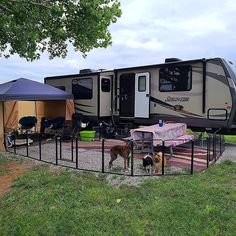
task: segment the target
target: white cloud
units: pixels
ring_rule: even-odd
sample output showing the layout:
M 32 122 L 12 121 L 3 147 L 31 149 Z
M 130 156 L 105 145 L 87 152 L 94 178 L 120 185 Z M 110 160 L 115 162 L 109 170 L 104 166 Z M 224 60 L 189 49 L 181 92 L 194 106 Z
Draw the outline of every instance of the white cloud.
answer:
M 226 26 L 222 20 L 218 18 L 216 14 L 206 14 L 208 15 L 203 15 L 187 19 L 181 19 L 183 18 L 173 20 L 172 22 L 165 22 L 167 28 L 171 31 L 178 32 L 182 32 L 190 36 L 196 36 L 210 34 L 214 32 L 222 32 L 226 30 Z
M 139 37 L 132 37 L 132 35 L 130 35 L 129 31 L 124 31 L 122 37 L 121 35 L 115 40 L 114 41 L 114 45 L 121 45 L 126 46 L 131 48 L 142 49 L 157 50 L 161 50 L 164 48 L 165 44 L 164 42 L 158 42 L 157 39 L 153 38 L 148 38 L 144 41 L 143 39 L 142 41 L 143 36 Z
M 153 39 L 150 40 L 143 43 L 139 41 L 135 40 L 128 40 L 126 44 L 128 47 L 135 48 L 142 48 L 150 50 L 162 50 L 164 47 L 164 43 L 162 42 L 158 42 L 157 40 Z
M 235 24 L 236 0 L 227 0 L 223 1 L 219 0 L 177 0 L 179 1 L 169 0 L 162 1 L 150 0 L 146 1 L 140 0 L 121 0 L 121 5 L 124 12 L 118 22 L 110 27 L 113 38 L 113 45 L 105 49 L 95 49 L 90 52 L 85 60 L 80 53 L 74 53 L 70 46 L 67 59 L 59 59 L 49 60 L 45 53 L 40 61 L 28 62 L 15 56 L 7 60 L 0 56 L 0 83 L 12 79 L 20 77 L 25 77 L 41 81 L 47 76 L 78 73 L 81 68 L 115 68 L 139 65 L 156 64 L 164 61 L 164 58 L 171 57 L 178 57 L 184 59 L 190 59 L 206 57 L 213 57 L 217 56 L 224 57 L 236 62 L 235 50 L 236 46 L 236 28 Z

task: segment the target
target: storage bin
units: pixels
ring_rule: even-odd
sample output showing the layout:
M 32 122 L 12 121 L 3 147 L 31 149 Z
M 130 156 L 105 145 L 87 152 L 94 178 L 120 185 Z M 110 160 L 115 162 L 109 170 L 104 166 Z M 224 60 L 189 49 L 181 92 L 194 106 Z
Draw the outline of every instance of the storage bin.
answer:
M 95 137 L 96 131 L 90 130 L 92 131 L 86 130 L 82 131 L 80 131 L 80 140 L 83 141 L 93 141 Z

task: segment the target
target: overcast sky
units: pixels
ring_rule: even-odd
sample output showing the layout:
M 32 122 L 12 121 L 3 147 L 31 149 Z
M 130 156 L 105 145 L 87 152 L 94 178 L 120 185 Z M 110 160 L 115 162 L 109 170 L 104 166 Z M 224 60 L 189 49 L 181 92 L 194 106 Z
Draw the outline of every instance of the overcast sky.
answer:
M 99 69 L 105 69 L 162 63 L 167 57 L 175 57 L 183 59 L 191 59 L 215 57 L 222 57 L 230 60 L 236 62 L 236 0 L 167 0 L 163 1 L 157 0 L 121 0 L 121 6 L 123 13 L 118 22 L 110 27 L 113 39 L 113 45 L 106 49 L 96 49 L 90 52 L 85 60 L 80 53 L 75 53 L 71 49 L 66 59 L 57 59 L 49 60 L 45 53 L 40 60 L 33 62 L 28 62 L 24 59 L 14 56 L 9 59 L 0 58 L 0 83 L 22 77 L 43 82 L 43 78 L 48 76 L 78 73 L 80 69 L 86 68 Z

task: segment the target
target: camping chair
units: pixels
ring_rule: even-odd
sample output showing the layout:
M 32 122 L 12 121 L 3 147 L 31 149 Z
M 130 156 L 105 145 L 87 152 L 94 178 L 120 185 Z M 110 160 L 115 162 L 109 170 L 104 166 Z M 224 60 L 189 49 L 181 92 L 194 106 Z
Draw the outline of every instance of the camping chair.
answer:
M 32 128 L 36 127 L 37 122 L 37 118 L 34 116 L 24 116 L 26 117 L 22 117 L 19 121 L 20 128 L 20 132 L 23 133 L 29 132 Z
M 79 131 L 84 127 L 85 123 L 81 122 L 83 121 L 83 116 L 82 114 L 74 113 L 72 116 L 72 121 L 67 125 L 65 125 L 63 130 L 62 135 L 61 134 L 63 140 L 70 140 L 72 138 L 79 137 Z
M 44 118 L 42 118 L 41 123 L 41 132 L 44 132 L 48 134 L 52 134 L 54 136 L 61 135 L 65 124 L 65 118 L 63 117 L 56 117 L 58 118 L 48 120 Z

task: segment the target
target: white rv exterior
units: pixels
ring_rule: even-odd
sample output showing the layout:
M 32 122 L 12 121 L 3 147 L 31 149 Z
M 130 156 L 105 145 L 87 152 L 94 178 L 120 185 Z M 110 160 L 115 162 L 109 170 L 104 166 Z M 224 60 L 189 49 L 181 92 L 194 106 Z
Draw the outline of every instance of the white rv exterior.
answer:
M 202 129 L 216 129 L 220 128 L 226 132 L 232 133 L 236 125 L 236 102 L 236 71 L 232 64 L 220 58 L 214 58 L 212 59 L 202 59 L 187 61 L 182 61 L 173 59 L 163 64 L 118 69 L 107 71 L 101 71 L 45 78 L 45 83 L 58 87 L 64 86 L 65 91 L 73 92 L 76 112 L 80 113 L 94 120 L 117 118 L 123 122 L 139 124 L 153 124 L 157 123 L 159 119 L 170 120 L 187 123 L 190 127 Z

